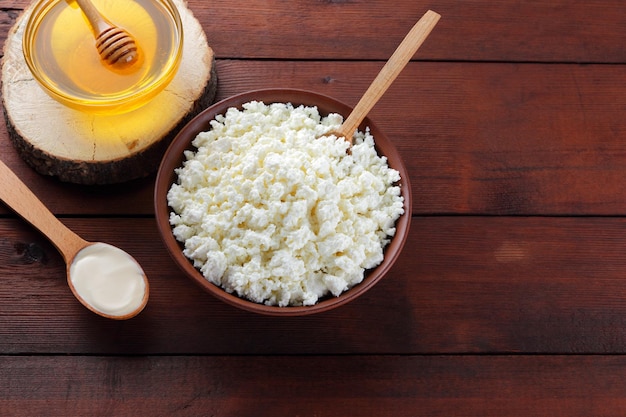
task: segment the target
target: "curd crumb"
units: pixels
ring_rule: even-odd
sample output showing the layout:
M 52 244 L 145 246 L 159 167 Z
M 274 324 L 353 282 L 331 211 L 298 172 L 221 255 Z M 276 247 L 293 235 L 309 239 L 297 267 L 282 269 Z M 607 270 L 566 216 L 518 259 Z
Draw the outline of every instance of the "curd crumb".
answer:
M 404 212 L 399 173 L 388 166 L 386 158 L 377 155 L 370 131 L 356 133 L 354 144 L 348 153 L 348 141 L 325 134 L 340 127 L 343 120 L 337 113 L 321 117 L 316 107 L 294 106 L 288 103 L 267 104 L 253 101 L 243 105 L 241 110 L 232 107 L 211 122 L 209 130 L 198 135 L 192 143 L 197 151 L 186 151 L 183 166 L 177 169 L 178 181 L 170 187 L 167 197 L 171 208 L 170 221 L 176 239 L 184 243 L 184 253 L 209 281 L 229 292 L 258 303 L 282 306 L 312 305 L 327 295 L 337 296 L 362 281 L 366 270 L 373 268 L 382 262 L 384 248 L 395 233 L 395 222 Z

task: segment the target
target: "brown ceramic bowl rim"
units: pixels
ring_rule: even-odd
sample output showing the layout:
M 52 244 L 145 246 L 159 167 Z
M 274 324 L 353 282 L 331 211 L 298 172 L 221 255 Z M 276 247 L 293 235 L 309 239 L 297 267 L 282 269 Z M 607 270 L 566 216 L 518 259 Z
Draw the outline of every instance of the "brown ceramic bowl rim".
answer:
M 158 171 L 155 184 L 154 199 L 155 216 L 159 232 L 171 257 L 184 273 L 204 289 L 224 302 L 248 311 L 275 316 L 301 316 L 330 310 L 353 300 L 367 291 L 389 271 L 401 252 L 408 235 L 411 218 L 411 190 L 408 173 L 399 153 L 392 143 L 370 119 L 366 118 L 359 129 L 369 127 L 375 141 L 378 153 L 386 156 L 390 166 L 400 172 L 401 178 L 400 186 L 404 201 L 404 214 L 396 221 L 396 233 L 386 248 L 383 262 L 372 270 L 366 271 L 363 281 L 336 297 L 328 297 L 311 306 L 298 306 L 288 307 L 270 306 L 253 302 L 229 293 L 205 279 L 202 275 L 182 253 L 182 244 L 177 241 L 173 235 L 169 220 L 170 209 L 167 204 L 167 193 L 172 183 L 176 181 L 175 168 L 182 166 L 184 150 L 195 149 L 190 143 L 199 133 L 210 129 L 209 122 L 230 107 L 239 107 L 243 104 L 254 100 L 266 103 L 291 103 L 295 106 L 302 104 L 309 105 L 317 105 L 322 116 L 332 112 L 339 113 L 346 117 L 352 109 L 347 105 L 328 96 L 306 90 L 290 89 L 263 89 L 241 93 L 216 103 L 204 110 L 188 123 L 177 135 L 166 150 Z

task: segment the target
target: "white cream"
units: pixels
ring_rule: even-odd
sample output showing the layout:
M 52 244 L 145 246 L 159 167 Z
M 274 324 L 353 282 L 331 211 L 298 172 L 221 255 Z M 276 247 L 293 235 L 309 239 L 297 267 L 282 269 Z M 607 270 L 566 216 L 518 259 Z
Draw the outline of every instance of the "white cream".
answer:
M 128 254 L 115 246 L 103 243 L 95 243 L 83 249 L 78 253 L 70 266 L 70 280 L 77 294 L 96 311 L 112 316 L 124 316 L 132 313 L 141 308 L 145 301 L 146 285 L 144 278 L 144 272 L 137 262 Z

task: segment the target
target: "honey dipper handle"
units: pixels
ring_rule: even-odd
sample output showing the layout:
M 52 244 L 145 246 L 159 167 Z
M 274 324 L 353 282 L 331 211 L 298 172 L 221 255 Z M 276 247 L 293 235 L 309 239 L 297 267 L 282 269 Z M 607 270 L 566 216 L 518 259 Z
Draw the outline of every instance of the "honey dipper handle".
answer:
M 93 30 L 95 36 L 98 36 L 106 30 L 112 27 L 112 24 L 101 14 L 90 0 L 75 0 L 84 14 Z
M 419 48 L 423 43 L 439 20 L 441 16 L 432 10 L 428 10 L 421 19 L 417 22 L 406 36 L 374 80 L 348 117 L 341 126 L 339 134 L 352 144 L 352 137 L 355 131 L 366 116 L 408 63 Z
M 79 250 L 88 245 L 89 243 L 81 238 L 59 221 L 35 195 L 16 175 L 3 161 L 0 161 L 0 178 L 2 178 L 2 182 L 0 186 L 0 199 L 8 206 L 47 237 L 62 254 L 66 262 L 71 261 Z

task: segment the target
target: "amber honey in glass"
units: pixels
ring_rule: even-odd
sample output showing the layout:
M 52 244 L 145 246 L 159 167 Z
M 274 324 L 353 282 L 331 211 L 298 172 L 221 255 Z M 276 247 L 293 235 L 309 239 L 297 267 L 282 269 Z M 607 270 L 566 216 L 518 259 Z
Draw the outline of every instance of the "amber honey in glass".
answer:
M 25 55 L 29 54 L 33 65 L 37 70 L 35 75 L 42 84 L 51 86 L 53 96 L 71 107 L 111 113 L 130 110 L 146 103 L 166 84 L 173 78 L 180 58 L 182 38 L 182 30 L 175 24 L 168 6 L 175 7 L 169 1 L 147 0 L 92 0 L 97 9 L 114 24 L 125 29 L 134 37 L 139 48 L 139 60 L 124 70 L 116 69 L 103 62 L 95 46 L 95 38 L 83 13 L 72 0 L 43 0 L 40 20 L 32 25 L 33 34 L 26 33 L 33 41 L 24 43 Z

